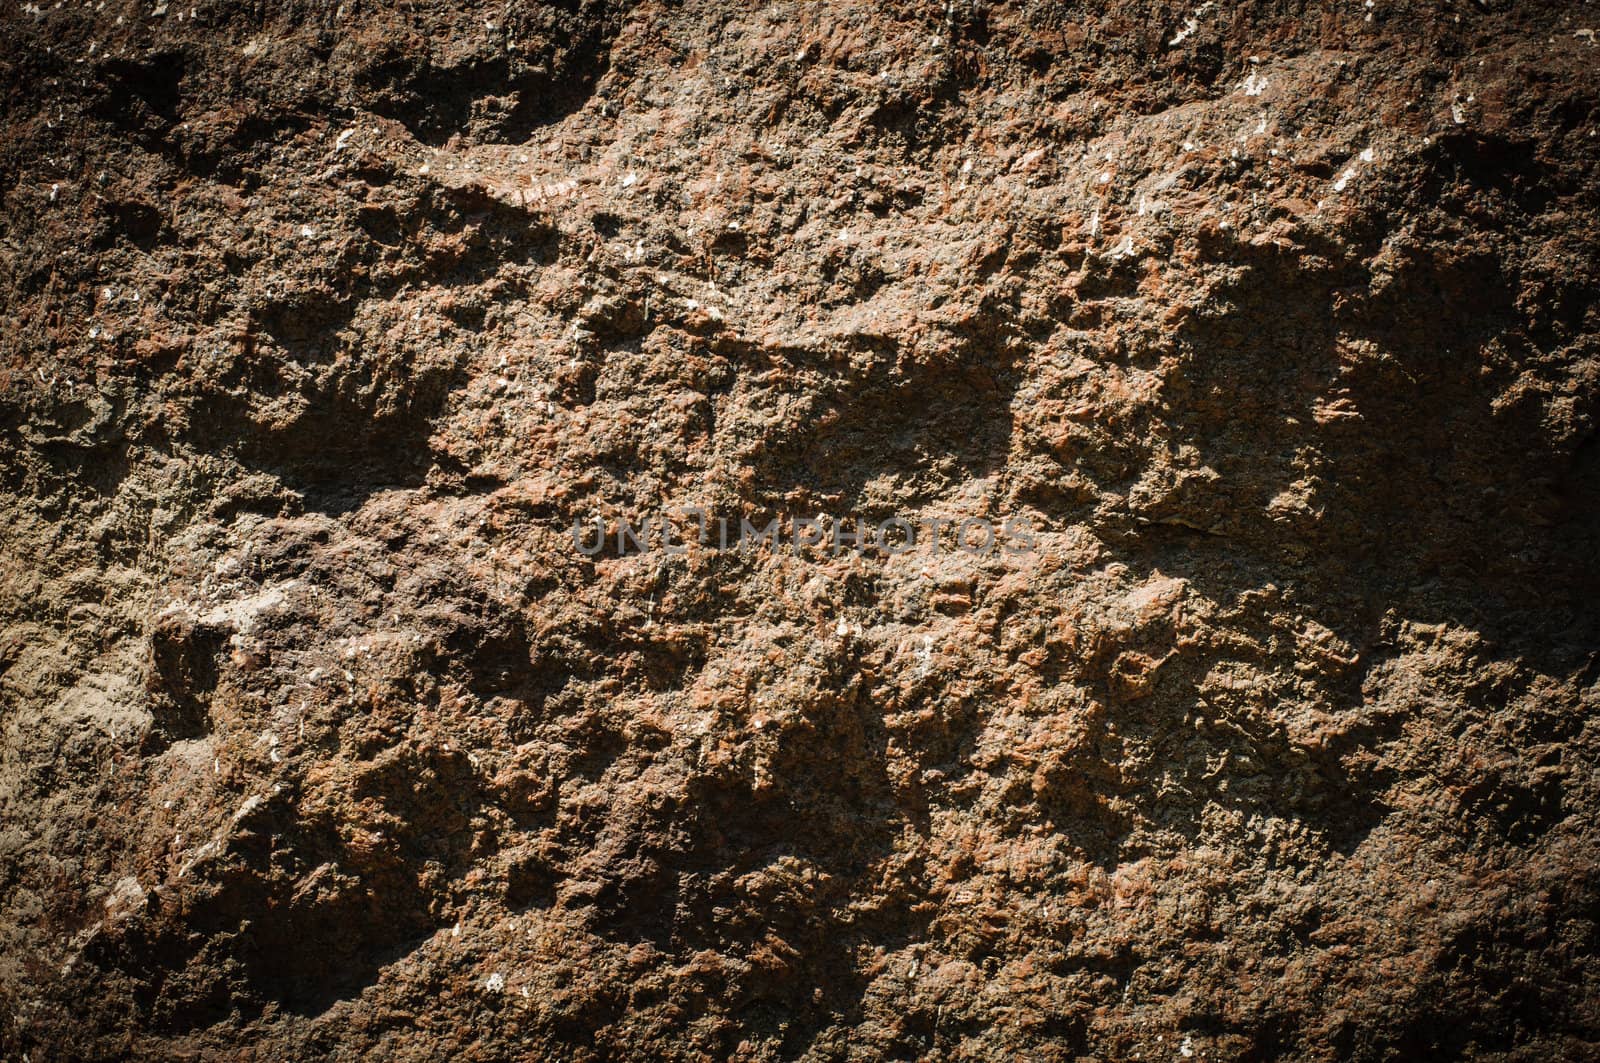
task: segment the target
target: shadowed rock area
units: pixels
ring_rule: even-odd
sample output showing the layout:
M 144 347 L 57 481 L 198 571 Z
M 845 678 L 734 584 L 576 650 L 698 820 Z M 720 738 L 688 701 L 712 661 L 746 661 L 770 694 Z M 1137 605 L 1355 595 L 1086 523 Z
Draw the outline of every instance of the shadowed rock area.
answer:
M 1434 1 L 638 3 L 6 4 L 0 17 L 0 745 L 0 1059 L 1245 1060 L 1582 1059 L 1600 1056 L 1600 304 L 1600 9 L 1591 4 Z M 834 535 L 889 520 L 949 523 L 938 547 L 832 549 Z M 616 545 L 618 530 L 694 507 L 711 522 L 682 552 Z M 818 545 L 719 544 L 716 526 L 818 520 Z M 1026 526 L 1025 548 L 957 549 L 960 521 Z M 579 522 L 611 536 L 597 552 L 573 540 Z

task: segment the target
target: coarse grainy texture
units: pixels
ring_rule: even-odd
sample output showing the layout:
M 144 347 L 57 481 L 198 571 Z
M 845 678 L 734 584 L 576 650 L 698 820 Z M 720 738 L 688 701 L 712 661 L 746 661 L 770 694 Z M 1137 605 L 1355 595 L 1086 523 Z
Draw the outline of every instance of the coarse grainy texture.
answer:
M 1496 0 L 864 2 L 264 3 L 2 0 L 0 76 L 0 1059 L 1367 1060 L 1600 1058 L 1600 133 L 1600 4 Z M 628 523 L 686 505 L 729 520 L 1026 520 L 1028 550 L 578 549 L 575 522 Z

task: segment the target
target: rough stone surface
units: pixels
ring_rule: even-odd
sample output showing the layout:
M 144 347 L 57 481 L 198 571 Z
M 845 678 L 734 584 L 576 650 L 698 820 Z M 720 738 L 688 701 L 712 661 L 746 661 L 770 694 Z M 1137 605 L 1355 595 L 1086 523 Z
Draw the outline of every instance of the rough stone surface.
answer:
M 3 1059 L 1580 1059 L 1599 1055 L 1600 447 L 1596 442 L 1600 260 L 1600 11 L 1594 4 L 1448 0 L 769 3 L 254 3 L 5 1 L 0 75 L 0 1055 Z M 567 529 L 696 504 L 725 517 L 1028 518 L 1038 534 L 1028 553 L 579 552 Z

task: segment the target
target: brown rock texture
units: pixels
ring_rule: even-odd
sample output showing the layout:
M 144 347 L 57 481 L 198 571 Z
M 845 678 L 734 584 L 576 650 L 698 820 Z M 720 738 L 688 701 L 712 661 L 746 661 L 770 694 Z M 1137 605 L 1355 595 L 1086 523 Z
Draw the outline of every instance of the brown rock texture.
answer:
M 1499 0 L 705 3 L 6 1 L 0 29 L 0 1059 L 1364 1060 L 1600 1058 L 1600 540 L 1600 42 L 1600 6 Z M 691 505 L 730 522 L 1026 520 L 1032 549 L 578 549 L 575 522 L 609 529 Z

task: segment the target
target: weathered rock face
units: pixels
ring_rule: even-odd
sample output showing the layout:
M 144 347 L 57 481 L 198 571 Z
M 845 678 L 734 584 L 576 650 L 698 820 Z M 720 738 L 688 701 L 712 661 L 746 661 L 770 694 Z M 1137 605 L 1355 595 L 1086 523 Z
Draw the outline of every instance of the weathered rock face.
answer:
M 171 1058 L 1576 1058 L 1598 1051 L 1600 476 L 1596 432 L 1600 274 L 1600 13 L 1590 5 L 1437 2 L 653 4 L 136 4 L 7 5 L 0 196 L 0 1055 L 8 1059 Z M 1032 549 L 960 550 L 580 549 L 570 533 L 693 506 L 730 521 L 1024 520 Z

